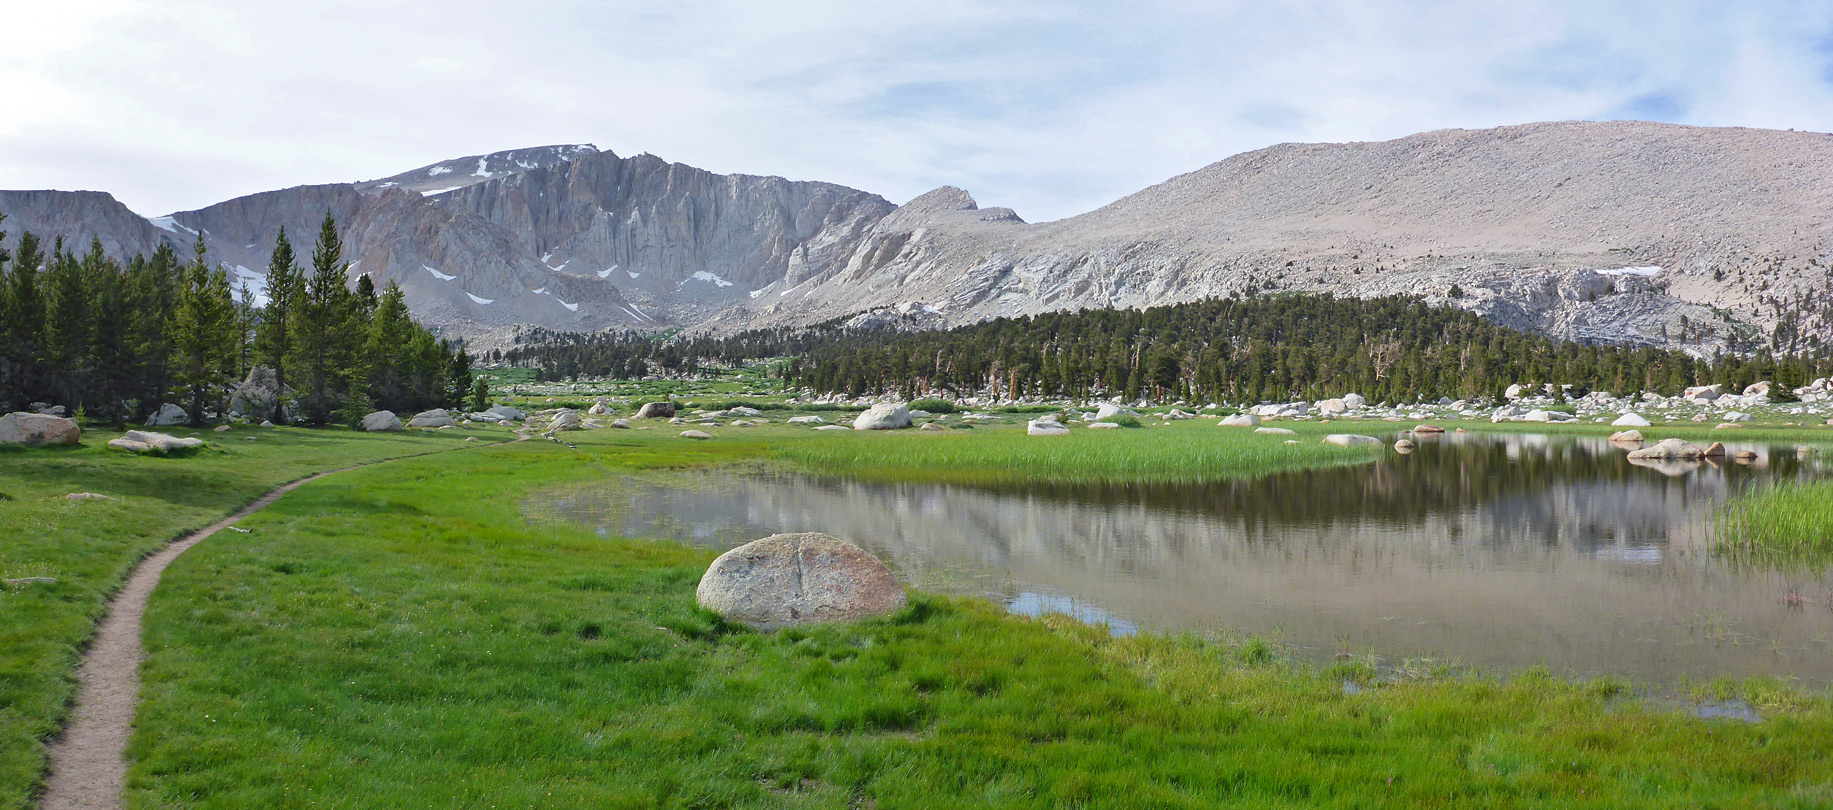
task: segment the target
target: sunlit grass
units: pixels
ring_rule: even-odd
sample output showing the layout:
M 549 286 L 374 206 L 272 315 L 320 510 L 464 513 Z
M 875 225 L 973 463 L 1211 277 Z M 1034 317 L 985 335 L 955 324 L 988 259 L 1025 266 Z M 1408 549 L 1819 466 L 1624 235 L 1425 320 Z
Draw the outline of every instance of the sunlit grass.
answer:
M 1749 496 L 1732 502 L 1719 514 L 1717 524 L 1717 543 L 1722 550 L 1763 560 L 1786 563 L 1826 565 L 1833 562 L 1833 481 L 1780 481 Z
M 731 430 L 712 442 L 690 442 L 652 431 L 586 433 L 577 451 L 538 441 L 394 464 L 316 482 L 243 524 L 254 533 L 202 544 L 173 565 L 149 615 L 145 701 L 132 745 L 131 806 L 312 807 L 1498 807 L 1822 806 L 1833 798 L 1833 708 L 1823 696 L 1796 698 L 1761 724 L 1711 723 L 1638 707 L 1619 682 L 1568 683 L 1536 670 L 1497 680 L 1422 665 L 1391 679 L 1364 665 L 1315 669 L 1258 638 L 1120 637 L 1063 619 L 1017 619 L 984 602 L 915 595 L 912 607 L 888 619 L 766 635 L 735 629 L 694 607 L 693 587 L 712 554 L 673 544 L 598 538 L 585 529 L 527 522 L 519 506 L 530 490 L 570 485 L 637 467 L 686 466 L 768 454 L 787 434 Z M 934 437 L 860 434 L 881 444 Z
M 507 439 L 505 430 L 358 434 L 336 429 L 321 430 L 240 428 L 228 433 L 162 427 L 174 435 L 202 437 L 210 446 L 180 457 L 136 456 L 104 447 L 117 433 L 88 431 L 81 445 L 32 448 L 0 445 L 0 577 L 52 577 L 56 582 L 0 588 L 0 808 L 26 808 L 44 773 L 44 741 L 63 726 L 72 700 L 75 668 L 107 601 L 142 557 L 180 535 L 210 523 L 281 483 L 321 471 L 381 459 L 450 449 L 461 444 L 464 434 Z M 107 498 L 72 501 L 63 496 L 79 492 L 98 493 Z

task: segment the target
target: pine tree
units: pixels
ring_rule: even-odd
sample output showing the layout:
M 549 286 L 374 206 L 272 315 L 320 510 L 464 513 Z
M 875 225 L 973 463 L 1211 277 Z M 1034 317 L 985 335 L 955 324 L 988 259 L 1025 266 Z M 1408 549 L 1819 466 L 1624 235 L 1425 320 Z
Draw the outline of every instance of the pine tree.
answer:
M 44 361 L 51 380 L 52 401 L 74 413 L 82 401 L 82 395 L 90 380 L 90 350 L 94 327 L 92 304 L 95 292 L 86 277 L 91 273 L 99 275 L 106 260 L 98 238 L 93 241 L 89 253 L 80 260 L 74 254 L 64 251 L 61 241 L 57 242 L 43 280 L 46 294 L 44 342 Z
M 305 283 L 284 226 L 279 232 L 268 266 L 267 288 L 268 300 L 257 325 L 255 343 L 255 362 L 274 368 L 277 385 L 283 393 L 289 388 L 289 363 L 292 341 L 305 296 Z M 283 404 L 277 400 L 272 414 L 264 416 L 277 423 L 284 422 Z
M 39 272 L 43 259 L 39 241 L 33 233 L 26 232 L 21 235 L 8 278 L 8 309 L 6 322 L 0 325 L 12 362 L 10 388 L 6 396 L 16 407 L 23 408 L 44 396 L 43 341 L 44 336 L 45 304 L 40 285 Z
M 184 270 L 184 280 L 167 330 L 171 337 L 174 381 L 185 394 L 191 424 L 203 425 L 208 408 L 223 414 L 226 400 L 223 387 L 233 369 L 235 342 L 233 332 L 235 326 L 234 309 L 226 274 L 221 268 L 211 269 L 205 259 L 206 249 L 201 235 L 194 246 L 195 258 Z
M 351 296 L 345 286 L 346 265 L 342 261 L 343 246 L 333 216 L 327 212 L 312 254 L 312 274 L 306 284 L 305 295 L 295 306 L 296 316 L 292 321 L 288 363 L 297 379 L 297 389 L 306 420 L 313 424 L 324 424 L 332 418 L 338 395 L 349 388 L 344 372 L 344 347 L 349 334 L 343 331 L 350 321 L 348 300 Z

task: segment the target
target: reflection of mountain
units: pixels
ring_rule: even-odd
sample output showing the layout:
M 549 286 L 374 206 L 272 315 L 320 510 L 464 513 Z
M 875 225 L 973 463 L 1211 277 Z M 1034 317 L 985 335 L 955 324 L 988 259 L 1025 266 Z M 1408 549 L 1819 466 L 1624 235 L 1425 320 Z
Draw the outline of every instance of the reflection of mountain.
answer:
M 1776 599 L 1788 587 L 1779 574 L 1733 570 L 1713 562 L 1705 526 L 1712 508 L 1762 470 L 1708 467 L 1680 480 L 1630 466 L 1602 441 L 1521 436 L 1426 445 L 1413 455 L 1370 465 L 1203 486 L 1057 486 L 996 490 L 921 484 L 881 485 L 831 479 L 714 475 L 684 486 L 631 481 L 625 486 L 565 494 L 545 508 L 617 535 L 666 536 L 724 548 L 777 531 L 821 530 L 857 541 L 886 559 L 910 582 L 1008 597 L 1024 589 L 1063 594 L 1153 627 L 1229 627 L 1275 633 L 1310 649 L 1426 653 L 1499 668 L 1548 662 L 1559 668 L 1650 677 L 1782 674 L 1833 680 L 1833 612 L 1778 618 Z M 1772 472 L 1793 474 L 1793 454 L 1772 453 Z

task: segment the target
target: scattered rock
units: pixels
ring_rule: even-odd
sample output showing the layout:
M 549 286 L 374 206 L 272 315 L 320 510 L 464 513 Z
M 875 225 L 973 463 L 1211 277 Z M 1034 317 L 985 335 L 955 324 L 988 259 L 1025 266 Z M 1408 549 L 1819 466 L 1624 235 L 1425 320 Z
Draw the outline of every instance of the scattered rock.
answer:
M 690 429 L 680 432 L 678 436 L 693 439 L 711 439 L 713 436 L 703 431 Z
M 437 428 L 455 425 L 455 421 L 446 409 L 433 409 L 416 414 L 406 423 L 406 427 L 423 428 Z
M 1703 455 L 1708 458 L 1724 458 L 1727 454 L 1727 449 L 1723 443 L 1719 442 L 1714 442 L 1705 449 Z
M 391 431 L 398 431 L 404 429 L 403 423 L 392 411 L 384 410 L 379 410 L 366 415 L 361 422 L 363 430 L 372 432 Z
M 889 614 L 908 604 L 903 590 L 886 566 L 859 547 L 823 533 L 775 534 L 728 551 L 713 562 L 696 589 L 697 604 L 732 621 L 768 631 L 794 626 L 853 621 Z
M 1412 433 L 1419 435 L 1434 435 L 1443 434 L 1446 432 L 1444 428 L 1438 426 L 1427 424 L 1421 424 L 1412 429 Z
M 1624 427 L 1647 427 L 1651 424 L 1645 417 L 1633 412 L 1628 412 L 1623 414 L 1612 423 L 1613 426 Z
M 676 413 L 675 404 L 671 401 L 668 402 L 654 402 L 646 403 L 639 409 L 634 418 L 673 418 Z
M 740 406 L 729 409 L 728 413 L 733 416 L 754 417 L 760 417 L 763 415 L 760 410 L 746 406 Z
M 900 403 L 875 404 L 857 417 L 853 426 L 855 430 L 884 430 L 905 428 L 911 426 L 912 422 L 907 405 Z
M 465 442 L 476 442 L 477 438 L 475 436 L 465 437 Z
M 615 429 L 630 429 L 631 425 L 628 419 L 619 418 L 611 422 L 608 427 Z
M 786 423 L 793 424 L 805 424 L 818 425 L 825 424 L 828 422 L 823 417 L 816 415 L 804 415 L 789 418 Z
M 224 433 L 230 432 L 231 426 L 227 424 L 220 425 L 213 429 L 215 431 L 213 432 Z
M 1360 395 L 1355 393 L 1351 393 L 1344 396 L 1342 399 L 1346 407 L 1351 410 L 1359 410 L 1366 407 L 1367 403 L 1366 399 Z
M 1417 446 L 1413 440 L 1402 438 L 1396 441 L 1393 446 L 1396 451 L 1404 454 L 1412 452 Z
M 1219 421 L 1218 425 L 1226 427 L 1237 427 L 1242 426 L 1253 427 L 1258 426 L 1262 423 L 1259 418 L 1251 414 L 1237 414 L 1226 417 Z
M 587 410 L 587 414 L 597 416 L 610 415 L 612 410 L 607 400 L 600 398 Z
M 1296 435 L 1295 431 L 1289 429 L 1273 427 L 1258 427 L 1254 430 L 1254 434 L 1265 435 L 1291 436 Z
M 272 428 L 277 426 L 271 421 L 265 420 L 260 424 L 260 427 L 265 428 Z
M 144 423 L 148 426 L 169 426 L 189 424 L 190 420 L 189 416 L 181 407 L 166 402 Z
M 933 422 L 925 423 L 919 427 L 919 430 L 928 431 L 945 431 L 948 429 L 944 426 Z
M 1066 426 L 1054 420 L 1042 419 L 1028 421 L 1027 434 L 1033 436 L 1058 436 L 1067 435 L 1071 432 Z
M 1085 426 L 1089 429 L 1117 429 L 1121 426 L 1117 423 L 1111 422 L 1102 422 L 1098 421 L 1089 423 Z
M 1736 411 L 1733 411 L 1726 414 L 1723 421 L 1728 422 L 1746 422 L 1751 421 L 1752 417 L 1750 414 Z
M 1642 434 L 1637 430 L 1633 429 L 1614 433 L 1608 438 L 1610 442 L 1620 444 L 1634 444 L 1638 445 L 1642 444 L 1645 440 Z
M 1343 415 L 1347 410 L 1347 406 L 1343 399 L 1328 399 L 1315 402 L 1315 407 L 1322 415 L 1331 417 Z
M 1351 434 L 1332 434 L 1324 437 L 1323 444 L 1346 447 L 1368 445 L 1382 445 L 1381 440 L 1371 436 Z
M 0 444 L 22 444 L 30 446 L 41 446 L 49 444 L 76 444 L 80 442 L 82 430 L 74 420 L 58 416 L 24 412 L 13 412 L 0 418 Z
M 1770 382 L 1766 381 L 1759 381 L 1745 387 L 1742 392 L 1742 396 L 1747 397 L 1766 397 L 1770 395 L 1772 386 Z
M 1520 421 L 1533 422 L 1539 422 L 1543 423 L 1552 421 L 1552 414 L 1546 410 L 1532 410 L 1519 417 Z
M 849 431 L 854 429 L 843 425 L 821 425 L 813 429 L 819 431 Z
M 561 409 L 553 415 L 548 427 L 548 431 L 556 431 L 577 430 L 581 429 L 582 420 L 580 415 L 577 411 L 570 409 Z
M 161 454 L 192 449 L 203 446 L 205 441 L 195 438 L 180 438 L 157 432 L 130 430 L 121 437 L 109 441 L 107 447 L 137 453 L 150 453 Z
M 1120 416 L 1131 416 L 1136 418 L 1140 415 L 1132 410 L 1123 408 L 1111 403 L 1102 403 L 1098 408 L 1095 417 L 1095 421 L 1110 421 Z
M 1724 422 L 1715 425 L 1713 429 L 1715 430 L 1736 429 L 1741 428 L 1740 424 L 1733 422 Z
M 1734 460 L 1738 463 L 1747 465 L 1757 460 L 1759 456 L 1757 452 L 1752 450 L 1742 450 L 1734 453 Z
M 1627 455 L 1631 460 L 1652 459 L 1695 459 L 1703 457 L 1705 450 L 1684 440 L 1669 438 L 1651 446 L 1632 451 Z
M 65 495 L 64 499 L 71 501 L 100 500 L 109 500 L 113 498 L 103 494 L 91 492 L 77 492 Z

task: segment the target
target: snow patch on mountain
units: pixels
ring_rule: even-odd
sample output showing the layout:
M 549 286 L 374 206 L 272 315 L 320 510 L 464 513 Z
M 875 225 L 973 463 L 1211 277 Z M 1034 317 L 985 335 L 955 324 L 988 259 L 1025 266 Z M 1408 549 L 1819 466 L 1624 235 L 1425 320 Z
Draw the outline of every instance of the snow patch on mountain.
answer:
M 466 294 L 471 300 L 481 305 L 486 305 L 494 303 L 495 299 L 486 299 L 478 296 L 467 291 Z
M 717 275 L 707 271 L 696 271 L 692 275 L 690 280 L 694 280 L 712 283 L 721 288 L 735 286 L 733 282 L 728 281 Z
M 423 265 L 423 269 L 432 274 L 433 276 L 442 281 L 456 280 L 457 276 L 443 273 L 429 266 Z

